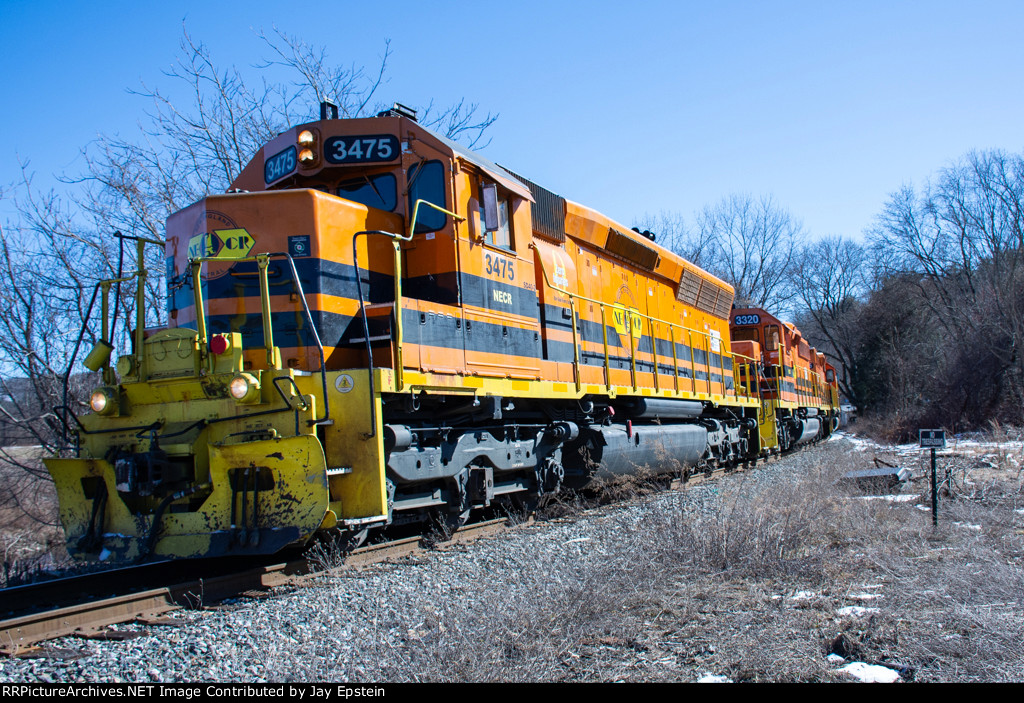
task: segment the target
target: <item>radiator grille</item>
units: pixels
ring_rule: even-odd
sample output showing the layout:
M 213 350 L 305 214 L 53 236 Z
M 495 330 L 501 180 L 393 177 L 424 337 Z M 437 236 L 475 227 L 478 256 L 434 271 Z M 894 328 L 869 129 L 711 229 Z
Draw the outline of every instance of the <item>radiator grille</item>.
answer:
M 693 270 L 686 268 L 681 276 L 677 293 L 677 299 L 685 304 L 690 305 L 706 313 L 727 319 L 730 314 L 734 298 L 728 289 L 713 282 L 702 278 Z
M 685 268 L 682 274 L 677 292 L 677 299 L 685 304 L 696 307 L 702 278 L 689 268 Z
M 528 187 L 534 199 L 531 209 L 532 224 L 533 230 L 545 238 L 557 243 L 565 242 L 565 224 L 566 208 L 564 198 L 511 171 L 506 170 L 511 175 Z
M 728 289 L 720 288 L 720 292 L 717 305 L 714 314 L 721 318 L 728 319 L 731 313 L 732 307 L 734 300 L 734 295 L 729 293 Z

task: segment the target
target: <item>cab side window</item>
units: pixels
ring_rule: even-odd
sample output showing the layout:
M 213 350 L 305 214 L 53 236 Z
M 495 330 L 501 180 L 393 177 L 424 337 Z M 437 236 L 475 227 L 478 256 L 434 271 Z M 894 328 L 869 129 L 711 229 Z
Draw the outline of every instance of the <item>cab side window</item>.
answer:
M 412 217 L 417 200 L 424 200 L 445 209 L 449 209 L 446 204 L 444 170 L 443 164 L 438 160 L 415 164 L 408 169 L 408 218 Z M 415 233 L 433 232 L 442 229 L 447 223 L 447 215 L 429 206 L 421 204 L 416 214 L 416 224 Z
M 497 210 L 497 228 L 492 230 L 485 230 L 485 221 L 484 206 L 482 199 L 476 214 L 478 218 L 477 231 L 484 232 L 484 241 L 489 245 L 510 250 L 514 249 L 509 215 L 510 211 L 509 198 L 498 189 Z

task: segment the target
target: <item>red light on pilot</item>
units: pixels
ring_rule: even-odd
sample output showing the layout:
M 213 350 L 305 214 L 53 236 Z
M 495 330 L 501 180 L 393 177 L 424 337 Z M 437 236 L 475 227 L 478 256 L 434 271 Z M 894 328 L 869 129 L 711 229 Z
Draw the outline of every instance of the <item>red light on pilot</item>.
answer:
M 209 346 L 211 353 L 218 356 L 224 354 L 230 347 L 230 341 L 225 335 L 215 335 L 210 339 Z

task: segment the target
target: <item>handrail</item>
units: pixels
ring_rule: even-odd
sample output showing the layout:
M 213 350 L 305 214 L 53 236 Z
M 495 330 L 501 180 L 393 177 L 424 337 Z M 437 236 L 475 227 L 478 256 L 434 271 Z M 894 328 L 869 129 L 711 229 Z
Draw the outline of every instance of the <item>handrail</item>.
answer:
M 353 251 L 353 265 L 355 272 L 360 314 L 362 319 L 367 355 L 370 413 L 370 431 L 362 433 L 365 440 L 376 437 L 376 415 L 374 379 L 375 371 L 365 303 L 358 263 L 358 249 L 357 245 L 359 237 L 374 235 L 385 236 L 392 239 L 394 280 L 394 308 L 396 331 L 394 339 L 394 350 L 396 381 L 399 391 L 403 386 L 403 378 L 401 352 L 402 335 L 401 318 L 401 277 L 400 242 L 411 240 L 412 235 L 402 235 L 380 230 L 365 230 L 354 233 L 352 241 Z
M 445 209 L 425 199 L 418 199 L 414 205 L 413 214 L 405 241 L 411 240 L 415 233 L 415 226 L 418 215 L 419 205 L 424 204 L 436 210 L 451 216 L 457 221 L 465 221 L 466 217 L 457 214 L 451 211 Z
M 402 359 L 403 324 L 401 313 L 401 269 L 400 246 L 397 240 L 392 242 L 395 249 L 394 269 L 395 287 L 395 302 L 396 338 L 395 350 L 396 390 L 404 390 L 404 370 Z M 452 217 L 456 221 L 466 221 L 465 217 L 441 207 L 425 199 L 417 199 L 414 205 L 413 214 L 409 224 L 408 233 L 402 240 L 410 242 L 415 235 L 415 228 L 418 216 L 419 205 L 423 204 Z M 363 314 L 365 326 L 365 309 Z M 358 279 L 358 266 L 356 271 Z M 358 263 L 354 259 L 354 264 Z
M 289 252 L 258 253 L 252 256 L 233 258 L 197 257 L 188 259 L 188 266 L 192 269 L 198 343 L 201 361 L 206 361 L 212 372 L 214 364 L 208 353 L 206 319 L 203 303 L 201 283 L 201 268 L 203 263 L 212 261 L 225 263 L 256 262 L 258 268 L 264 338 L 268 364 L 274 370 L 278 370 L 279 356 L 274 352 L 267 269 L 270 258 L 286 258 L 289 263 L 299 298 L 319 353 L 320 367 L 324 400 L 324 416 L 318 419 L 314 418 L 308 422 L 312 425 L 330 424 L 330 407 L 327 383 L 327 375 L 324 350 L 293 258 Z
M 645 314 L 616 303 L 611 304 L 552 285 L 542 258 L 537 258 L 544 281 L 548 288 L 568 296 L 570 300 L 570 309 L 573 319 L 574 373 L 578 390 L 580 386 L 580 376 L 578 365 L 580 342 L 576 324 L 575 299 L 598 305 L 601 310 L 605 361 L 605 386 L 610 388 L 610 370 L 609 347 L 607 337 L 606 307 L 610 306 L 614 309 L 621 309 L 624 313 L 630 343 L 631 383 L 633 390 L 637 390 L 636 352 L 632 328 L 634 316 L 647 320 L 651 334 L 654 365 L 655 388 L 659 389 L 656 343 L 657 339 L 655 332 L 654 323 L 667 325 L 670 332 L 676 378 L 676 392 L 679 392 L 678 385 L 679 368 L 675 344 L 675 329 L 679 329 L 687 333 L 691 368 L 691 384 L 695 392 L 697 383 L 692 333 L 703 336 L 704 365 L 708 370 L 706 383 L 709 396 L 711 392 L 711 381 L 710 342 L 713 336 L 708 332 L 691 328 L 684 325 Z M 727 356 L 732 359 L 735 367 L 736 358 L 755 360 L 738 353 L 724 350 L 718 353 L 723 358 Z M 723 387 L 725 369 L 723 364 Z M 531 248 L 537 249 L 532 243 Z
M 404 332 L 401 303 L 402 294 L 401 285 L 402 273 L 401 268 L 401 242 L 407 242 L 413 239 L 420 204 L 424 204 L 449 216 L 458 221 L 464 221 L 466 218 L 423 199 L 418 199 L 415 203 L 407 234 L 403 235 L 381 230 L 367 230 L 356 232 L 353 236 L 353 266 L 355 270 L 358 296 L 366 346 L 370 405 L 370 431 L 362 433 L 365 439 L 371 439 L 376 436 L 376 417 L 373 356 L 358 261 L 358 237 L 363 236 L 378 235 L 390 238 L 393 250 L 393 265 L 394 297 L 393 312 L 395 320 L 395 333 L 393 337 L 395 380 L 396 391 L 404 390 L 404 368 L 402 354 L 402 348 Z
M 114 237 L 135 240 L 137 250 L 137 268 L 135 274 L 109 279 L 102 279 L 96 283 L 77 339 L 63 379 L 63 407 L 68 407 L 69 379 L 89 322 L 97 294 L 102 291 L 101 300 L 102 319 L 100 341 L 111 347 L 108 335 L 112 335 L 113 331 L 108 324 L 109 296 L 110 287 L 114 284 L 138 279 L 136 290 L 136 315 L 135 346 L 136 366 L 141 372 L 144 356 L 142 348 L 144 337 L 145 315 L 145 282 L 147 276 L 144 263 L 144 248 L 146 243 L 164 247 L 164 242 L 142 237 L 123 235 L 119 232 L 115 232 Z M 103 383 L 108 384 L 113 383 L 114 377 L 110 364 L 109 355 L 112 349 L 108 349 L 106 357 L 101 364 Z M 63 439 L 65 446 L 68 440 L 66 430 Z M 64 424 L 65 431 L 68 425 Z

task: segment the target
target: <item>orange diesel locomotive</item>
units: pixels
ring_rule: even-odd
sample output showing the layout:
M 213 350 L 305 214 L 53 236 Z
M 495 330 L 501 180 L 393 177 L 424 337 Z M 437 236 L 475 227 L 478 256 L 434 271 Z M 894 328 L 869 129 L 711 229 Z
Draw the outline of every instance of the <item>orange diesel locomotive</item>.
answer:
M 77 456 L 46 461 L 57 485 L 70 552 L 115 560 L 269 553 L 303 544 L 320 531 L 337 531 L 358 540 L 374 527 L 435 519 L 458 525 L 474 510 L 506 501 L 526 505 L 564 485 L 584 486 L 596 478 L 667 465 L 684 474 L 747 462 L 794 441 L 777 442 L 774 411 L 802 418 L 801 440 L 812 433 L 807 407 L 774 397 L 759 379 L 763 359 L 731 350 L 729 318 L 734 292 L 729 285 L 595 211 L 573 203 L 426 129 L 401 105 L 374 118 L 339 120 L 325 104 L 321 120 L 289 129 L 259 151 L 225 194 L 210 196 L 171 216 L 167 224 L 168 328 L 143 332 L 140 315 L 132 349 L 111 363 L 109 343 L 101 342 L 86 361 L 104 380 L 91 397 L 92 413 L 76 418 Z
M 827 363 L 823 354 L 811 347 L 794 325 L 782 321 L 762 308 L 733 308 L 730 318 L 730 324 L 734 348 L 742 344 L 750 345 L 748 355 L 760 361 L 760 395 L 765 405 L 765 414 L 774 417 L 777 446 L 782 450 L 828 435 L 838 427 L 838 387 L 834 367 Z

